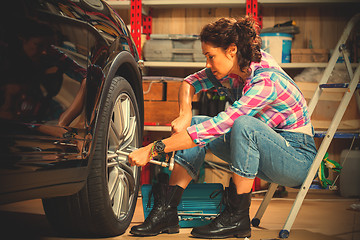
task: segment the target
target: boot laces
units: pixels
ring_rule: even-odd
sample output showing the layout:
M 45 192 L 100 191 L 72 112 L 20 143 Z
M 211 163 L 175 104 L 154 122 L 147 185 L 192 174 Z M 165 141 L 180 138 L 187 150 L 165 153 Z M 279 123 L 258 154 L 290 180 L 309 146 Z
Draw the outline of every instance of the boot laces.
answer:
M 218 205 L 217 208 L 219 210 L 218 212 L 220 213 L 224 205 L 225 207 L 226 208 L 229 204 L 229 195 L 227 189 L 216 189 L 218 190 L 214 190 L 210 195 L 211 200 L 212 199 L 216 198 L 219 194 L 222 194 L 221 200 Z
M 225 190 L 221 189 L 216 190 L 210 194 L 210 198 L 213 199 L 219 195 L 220 194 L 222 194 L 222 198 L 217 207 L 218 209 L 218 213 L 215 219 L 214 218 L 214 222 L 218 222 L 218 221 L 222 222 L 222 219 L 228 219 L 232 214 L 232 212 L 230 210 L 229 191 L 226 187 Z M 220 211 L 224 208 L 222 207 L 225 207 L 223 211 Z

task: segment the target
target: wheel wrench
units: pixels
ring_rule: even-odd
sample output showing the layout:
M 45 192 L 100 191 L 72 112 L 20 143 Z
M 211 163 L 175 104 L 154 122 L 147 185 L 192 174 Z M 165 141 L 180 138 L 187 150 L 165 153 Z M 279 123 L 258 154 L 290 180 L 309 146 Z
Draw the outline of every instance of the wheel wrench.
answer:
M 163 161 L 151 160 L 149 161 L 150 163 L 158 165 L 162 167 L 168 167 L 170 171 L 172 171 L 174 167 L 174 153 L 176 152 L 173 152 L 171 157 L 170 158 L 168 162 Z M 131 153 L 127 152 L 118 150 L 116 153 L 118 154 L 122 154 L 127 156 Z M 126 149 L 133 151 L 138 149 L 137 148 L 131 147 Z

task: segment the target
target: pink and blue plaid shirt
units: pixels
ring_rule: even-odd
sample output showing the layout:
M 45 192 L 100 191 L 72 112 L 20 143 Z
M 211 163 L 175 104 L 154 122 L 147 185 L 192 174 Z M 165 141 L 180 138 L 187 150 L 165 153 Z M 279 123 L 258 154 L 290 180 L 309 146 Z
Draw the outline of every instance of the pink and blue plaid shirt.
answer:
M 245 82 L 241 98 L 236 101 L 229 107 L 225 111 L 221 112 L 216 116 L 202 123 L 188 127 L 187 130 L 190 136 L 195 143 L 201 146 L 205 145 L 216 138 L 223 135 L 231 130 L 234 122 L 239 116 L 244 115 L 252 116 L 262 121 L 270 127 L 279 129 L 290 130 L 307 125 L 311 121 L 308 114 L 306 101 L 301 93 L 295 85 L 279 74 L 267 71 L 259 73 L 254 76 L 254 70 L 264 68 L 274 68 L 284 72 L 276 62 L 272 56 L 262 51 L 262 59 L 260 63 L 251 63 L 250 67 L 252 71 L 251 75 Z M 206 76 L 204 69 L 196 73 L 185 78 L 185 80 L 195 88 L 195 93 L 212 88 L 214 86 Z M 220 80 L 223 81 L 229 81 L 232 85 L 240 80 L 238 75 L 229 75 Z

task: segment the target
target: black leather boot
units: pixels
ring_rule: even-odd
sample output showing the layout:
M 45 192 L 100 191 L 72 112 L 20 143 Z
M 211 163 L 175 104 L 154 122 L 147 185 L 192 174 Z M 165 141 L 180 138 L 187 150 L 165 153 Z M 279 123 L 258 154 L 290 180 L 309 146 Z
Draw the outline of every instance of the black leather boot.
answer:
M 235 184 L 231 180 L 228 188 L 225 189 L 223 196 L 223 201 L 225 208 L 223 212 L 215 218 L 212 222 L 207 225 L 193 228 L 191 234 L 195 237 L 212 239 L 213 238 L 221 238 L 236 237 L 243 238 L 251 236 L 250 220 L 249 215 L 249 210 L 251 199 L 251 193 L 241 194 L 237 194 L 236 188 Z
M 161 233 L 179 233 L 179 222 L 177 208 L 180 202 L 184 189 L 179 186 L 169 186 L 168 184 L 158 183 L 153 185 L 152 189 L 152 193 L 154 197 L 154 204 L 152 209 L 148 216 L 142 224 L 132 227 L 130 233 L 139 236 L 153 236 L 157 235 Z

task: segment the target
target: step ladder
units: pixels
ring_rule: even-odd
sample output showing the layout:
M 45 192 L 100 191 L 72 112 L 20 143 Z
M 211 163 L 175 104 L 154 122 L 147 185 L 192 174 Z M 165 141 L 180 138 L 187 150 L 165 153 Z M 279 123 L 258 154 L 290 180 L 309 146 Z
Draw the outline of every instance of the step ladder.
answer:
M 350 34 L 356 25 L 356 24 L 360 23 L 360 14 L 356 14 L 348 23 L 343 33 L 336 46 L 335 50 L 330 59 L 318 86 L 309 104 L 308 109 L 310 116 L 311 116 L 320 98 L 322 92 L 324 88 L 335 87 L 340 87 L 347 88 L 331 123 L 328 129 L 324 135 L 324 138 L 319 148 L 316 156 L 304 182 L 301 187 L 294 202 L 283 228 L 279 233 L 279 238 L 288 238 L 292 226 L 313 180 L 320 165 L 338 128 L 339 124 L 356 89 L 359 89 L 360 69 L 360 64 L 358 64 L 354 74 L 353 73 L 348 54 L 344 50 L 346 42 Z M 350 83 L 333 85 L 335 84 L 327 84 L 329 78 L 341 53 L 343 57 L 346 67 L 350 77 Z M 261 219 L 279 184 L 271 183 L 267 192 L 257 212 L 252 220 L 252 225 L 256 227 L 259 226 Z M 358 132 L 356 136 L 360 136 Z

